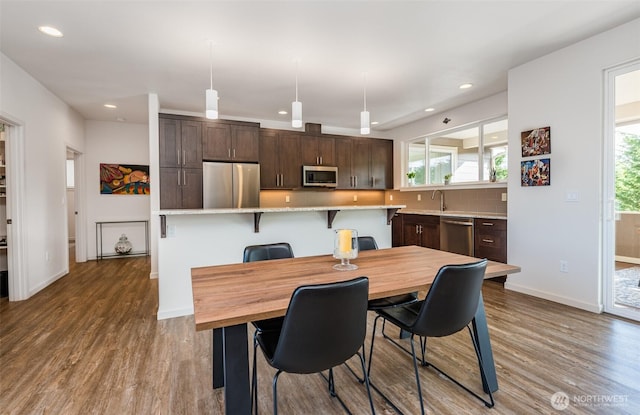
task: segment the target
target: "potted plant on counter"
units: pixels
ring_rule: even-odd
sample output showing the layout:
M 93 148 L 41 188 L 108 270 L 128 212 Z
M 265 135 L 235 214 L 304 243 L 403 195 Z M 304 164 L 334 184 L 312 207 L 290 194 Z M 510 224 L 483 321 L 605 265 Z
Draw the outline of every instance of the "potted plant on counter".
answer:
M 408 183 L 410 187 L 411 186 L 414 184 L 414 179 L 415 181 L 416 173 L 413 171 L 409 171 L 411 172 L 407 172 L 406 175 L 408 179 Z
M 452 176 L 452 174 L 446 174 L 444 177 L 444 184 L 447 185 L 450 183 L 450 180 Z

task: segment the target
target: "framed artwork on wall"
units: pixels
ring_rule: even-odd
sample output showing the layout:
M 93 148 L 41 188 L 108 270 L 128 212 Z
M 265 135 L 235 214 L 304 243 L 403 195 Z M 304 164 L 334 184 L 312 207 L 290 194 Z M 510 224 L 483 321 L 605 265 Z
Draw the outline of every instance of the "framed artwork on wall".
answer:
M 116 164 L 100 163 L 100 194 L 135 195 L 146 195 L 150 194 L 149 166 L 145 165 Z
M 541 159 L 527 160 L 521 162 L 521 186 L 525 187 L 534 186 L 550 186 L 550 158 L 543 158 Z
M 551 152 L 551 144 L 550 127 L 549 126 L 522 132 L 521 135 L 521 141 L 522 157 L 526 157 L 550 154 Z

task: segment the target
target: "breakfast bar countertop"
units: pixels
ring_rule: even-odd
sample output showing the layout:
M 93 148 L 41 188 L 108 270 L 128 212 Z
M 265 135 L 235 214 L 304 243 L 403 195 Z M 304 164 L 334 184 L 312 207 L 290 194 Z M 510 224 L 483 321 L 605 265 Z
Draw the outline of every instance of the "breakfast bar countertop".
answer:
M 199 215 L 222 214 L 253 213 L 269 213 L 319 211 L 359 210 L 390 209 L 401 209 L 406 207 L 406 205 L 341 205 L 337 206 L 323 206 L 301 207 L 267 207 L 245 208 L 229 208 L 207 209 L 186 209 L 164 210 L 155 211 L 154 213 L 160 215 Z
M 396 213 L 405 214 L 428 215 L 438 216 L 461 217 L 472 218 L 495 219 L 501 219 L 506 220 L 507 218 L 506 214 L 480 212 L 458 211 L 452 211 L 444 210 L 446 211 L 419 209 L 403 208 Z

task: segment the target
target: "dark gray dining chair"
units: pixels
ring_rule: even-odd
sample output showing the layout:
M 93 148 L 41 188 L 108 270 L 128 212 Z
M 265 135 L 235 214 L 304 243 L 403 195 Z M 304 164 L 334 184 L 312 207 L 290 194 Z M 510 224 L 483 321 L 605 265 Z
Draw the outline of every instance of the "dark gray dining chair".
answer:
M 306 285 L 296 288 L 293 293 L 280 331 L 259 331 L 255 337 L 268 363 L 277 370 L 273 378 L 273 413 L 278 414 L 277 387 L 278 379 L 281 373 L 310 374 L 328 370 L 328 377 L 323 376 L 328 383 L 328 388 L 331 396 L 336 398 L 347 412 L 351 413 L 346 405 L 336 393 L 333 368 L 342 364 L 355 355 L 360 358 L 361 365 L 371 410 L 375 414 L 374 407 L 367 377 L 364 358 L 359 352 L 364 343 L 367 324 L 367 307 L 369 282 L 367 277 L 359 277 L 351 280 L 324 284 Z M 254 370 L 252 385 L 252 396 L 257 396 L 257 374 Z
M 243 253 L 243 263 L 258 261 L 281 259 L 294 257 L 293 251 L 290 244 L 285 242 L 246 246 Z M 253 371 L 253 380 L 256 380 L 256 357 L 258 344 L 257 339 L 258 332 L 274 331 L 279 332 L 281 329 L 284 317 L 273 318 L 251 322 L 255 329 L 254 336 L 254 359 L 252 371 Z M 252 406 L 257 407 L 257 396 L 252 395 Z
M 403 294 L 371 300 L 368 303 L 368 310 L 375 311 L 384 308 L 406 305 L 417 301 L 417 292 L 412 292 L 414 293 Z M 362 236 L 358 237 L 359 251 L 373 250 L 377 250 L 378 246 L 375 240 L 372 236 Z
M 471 330 L 470 325 L 476 313 L 478 306 L 487 263 L 485 259 L 474 263 L 458 265 L 448 265 L 441 268 L 438 272 L 424 300 L 404 306 L 380 309 L 376 311 L 378 315 L 374 321 L 373 334 L 369 356 L 368 374 L 370 375 L 373 357 L 376 326 L 380 318 L 397 326 L 401 329 L 411 333 L 410 342 L 416 381 L 422 414 L 425 414 L 414 342 L 414 336 L 419 336 L 422 355 L 421 365 L 431 367 L 480 400 L 489 408 L 494 407 L 494 400 L 491 391 L 488 392 L 489 402 L 429 362 L 425 359 L 426 337 L 443 337 L 455 334 L 466 327 L 470 335 L 480 369 L 483 384 L 487 382 L 481 355 L 480 356 L 478 341 Z M 387 397 L 383 395 L 386 400 L 390 402 Z

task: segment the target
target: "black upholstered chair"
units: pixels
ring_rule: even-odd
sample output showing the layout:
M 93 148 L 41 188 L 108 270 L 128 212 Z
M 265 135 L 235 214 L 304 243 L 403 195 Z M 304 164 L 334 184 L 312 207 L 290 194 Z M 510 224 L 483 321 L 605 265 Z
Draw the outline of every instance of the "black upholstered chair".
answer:
M 426 337 L 444 337 L 454 334 L 466 327 L 470 334 L 480 369 L 482 381 L 486 384 L 486 377 L 477 340 L 469 326 L 476 313 L 487 263 L 486 259 L 475 263 L 459 265 L 450 265 L 442 267 L 438 272 L 424 300 L 404 306 L 380 309 L 375 320 L 369 358 L 368 374 L 370 374 L 372 365 L 376 326 L 380 318 L 395 325 L 411 334 L 410 343 L 417 386 L 421 409 L 421 413 L 425 414 L 414 342 L 414 336 L 419 336 L 422 355 L 421 366 L 430 366 L 443 375 L 483 402 L 489 408 L 494 406 L 493 396 L 489 390 L 489 401 L 484 399 L 432 364 L 425 359 Z
M 258 245 L 253 245 L 245 247 L 243 255 L 243 263 L 267 260 L 290 258 L 294 257 L 293 251 L 289 243 L 283 242 L 277 243 Z M 258 332 L 271 331 L 280 331 L 283 321 L 283 317 L 275 318 L 251 322 L 255 329 L 254 338 L 254 352 L 253 379 L 256 379 L 256 354 L 258 345 L 256 336 Z M 252 397 L 252 405 L 257 405 L 256 396 Z
M 375 311 L 379 309 L 390 307 L 394 307 L 409 304 L 417 301 L 417 292 L 412 293 L 402 294 L 378 299 L 370 300 L 368 303 L 368 310 Z M 372 236 L 362 236 L 358 238 L 359 250 L 363 251 L 368 250 L 377 250 L 378 248 L 376 241 Z
M 335 392 L 333 367 L 340 365 L 353 356 L 358 355 L 360 359 L 371 409 L 375 413 L 366 372 L 364 360 L 359 351 L 365 341 L 367 321 L 368 277 L 360 277 L 351 280 L 326 284 L 299 286 L 293 293 L 280 331 L 259 331 L 256 336 L 259 345 L 269 364 L 277 370 L 273 379 L 273 406 L 275 415 L 278 409 L 277 396 L 277 381 L 282 372 L 301 374 L 309 374 L 329 370 L 327 381 L 330 394 L 337 398 L 346 411 L 350 413 L 345 404 Z M 252 383 L 252 395 L 257 397 L 257 378 Z

